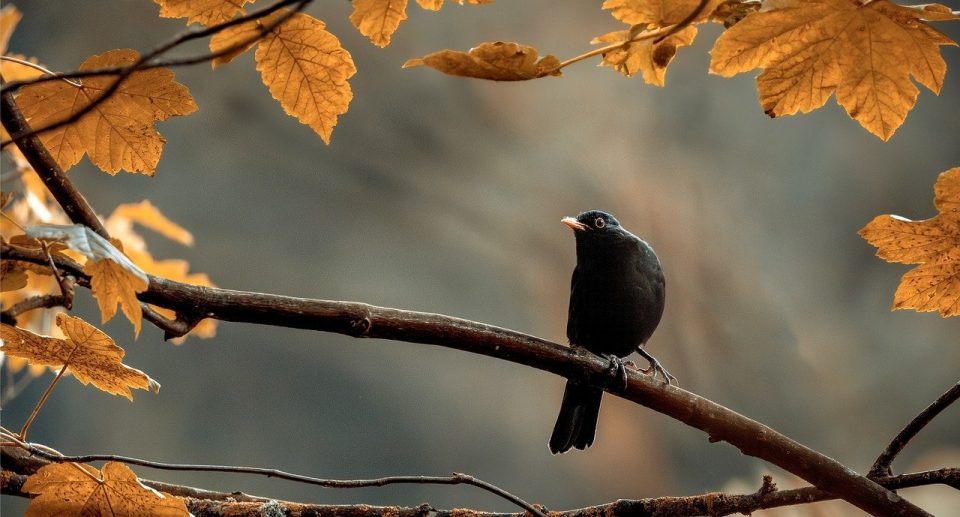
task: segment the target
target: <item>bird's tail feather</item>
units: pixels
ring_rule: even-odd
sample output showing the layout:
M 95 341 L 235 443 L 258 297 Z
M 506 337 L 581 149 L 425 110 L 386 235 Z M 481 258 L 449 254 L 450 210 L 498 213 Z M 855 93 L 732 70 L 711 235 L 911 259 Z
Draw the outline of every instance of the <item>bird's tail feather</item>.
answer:
M 590 446 L 594 440 L 603 391 L 600 389 L 568 381 L 564 393 L 559 415 L 549 442 L 549 448 L 553 454 L 564 453 L 572 447 L 582 450 Z

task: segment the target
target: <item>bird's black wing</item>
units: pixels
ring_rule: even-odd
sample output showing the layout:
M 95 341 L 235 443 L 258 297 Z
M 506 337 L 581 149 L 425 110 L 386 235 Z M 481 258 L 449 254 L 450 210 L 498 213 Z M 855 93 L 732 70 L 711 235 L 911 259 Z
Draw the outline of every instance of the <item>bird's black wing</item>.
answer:
M 567 330 L 566 334 L 568 339 L 571 344 L 577 344 L 578 339 L 576 330 L 577 314 L 577 301 L 580 297 L 577 296 L 578 290 L 578 281 L 580 274 L 580 267 L 576 266 L 573 271 L 571 279 L 570 297 L 568 311 Z

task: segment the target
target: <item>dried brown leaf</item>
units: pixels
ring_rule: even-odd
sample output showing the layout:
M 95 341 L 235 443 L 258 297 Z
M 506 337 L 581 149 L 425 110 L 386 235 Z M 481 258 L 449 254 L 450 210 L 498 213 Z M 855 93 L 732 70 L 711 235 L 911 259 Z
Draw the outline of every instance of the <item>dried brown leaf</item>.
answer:
M 465 53 L 460 51 L 446 50 L 435 52 L 421 58 L 409 59 L 402 67 L 428 66 L 449 75 L 500 81 L 517 81 L 533 79 L 549 75 L 560 76 L 559 61 L 554 55 L 548 55 L 538 59 L 537 49 L 527 45 L 507 42 L 485 42 Z
M 185 517 L 190 515 L 183 499 L 156 491 L 142 484 L 126 465 L 116 462 L 107 462 L 100 471 L 86 464 L 70 463 L 55 463 L 43 466 L 24 483 L 22 490 L 35 496 L 26 510 L 26 517 L 79 517 L 102 516 L 127 517 Z
M 61 368 L 67 365 L 67 371 L 83 384 L 91 384 L 97 388 L 110 394 L 123 396 L 129 400 L 133 401 L 131 389 L 142 389 L 157 392 L 161 386 L 143 372 L 121 363 L 125 352 L 108 336 L 88 323 L 79 318 L 60 313 L 55 320 L 67 339 L 41 336 L 27 330 L 4 324 L 0 327 L 2 334 L 2 352 L 11 356 L 25 359 L 32 364 Z

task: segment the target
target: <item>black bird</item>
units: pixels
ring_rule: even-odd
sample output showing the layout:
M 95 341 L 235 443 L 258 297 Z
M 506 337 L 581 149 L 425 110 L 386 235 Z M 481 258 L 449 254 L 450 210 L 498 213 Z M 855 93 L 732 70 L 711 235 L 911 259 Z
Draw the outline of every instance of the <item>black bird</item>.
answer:
M 650 367 L 643 372 L 661 373 L 668 384 L 674 378 L 643 347 L 656 328 L 661 318 L 665 302 L 665 281 L 659 261 L 653 249 L 645 242 L 622 227 L 617 219 L 608 213 L 594 210 L 581 213 L 576 218 L 564 217 L 561 222 L 575 231 L 577 264 L 573 272 L 568 313 L 567 336 L 571 345 L 581 347 L 611 360 L 611 370 L 627 380 L 622 358 L 636 351 L 649 361 Z M 593 444 L 603 390 L 570 380 L 566 385 L 560 411 L 549 444 L 552 454 L 563 453 L 571 448 L 584 449 Z

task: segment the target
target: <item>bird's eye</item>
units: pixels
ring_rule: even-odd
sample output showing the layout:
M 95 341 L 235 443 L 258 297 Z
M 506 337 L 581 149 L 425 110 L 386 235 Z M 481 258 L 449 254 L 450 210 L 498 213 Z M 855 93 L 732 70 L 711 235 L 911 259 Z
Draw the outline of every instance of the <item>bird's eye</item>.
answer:
M 604 219 L 601 217 L 599 217 L 594 220 L 594 226 L 599 229 L 600 229 L 604 228 L 605 224 L 606 224 Z

